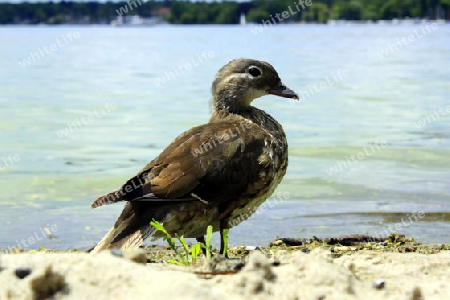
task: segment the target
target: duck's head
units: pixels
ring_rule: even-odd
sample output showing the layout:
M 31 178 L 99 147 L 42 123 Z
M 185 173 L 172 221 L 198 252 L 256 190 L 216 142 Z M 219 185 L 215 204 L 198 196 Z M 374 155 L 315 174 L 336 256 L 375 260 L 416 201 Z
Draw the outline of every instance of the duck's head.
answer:
M 270 94 L 276 95 L 281 97 L 299 99 L 297 94 L 285 86 L 281 81 L 276 70 L 267 62 L 250 59 L 240 58 L 231 61 L 219 70 L 212 85 L 212 90 L 213 98 L 212 100 L 213 110 L 220 110 L 235 111 L 244 110 L 248 108 L 253 100 L 259 97 Z

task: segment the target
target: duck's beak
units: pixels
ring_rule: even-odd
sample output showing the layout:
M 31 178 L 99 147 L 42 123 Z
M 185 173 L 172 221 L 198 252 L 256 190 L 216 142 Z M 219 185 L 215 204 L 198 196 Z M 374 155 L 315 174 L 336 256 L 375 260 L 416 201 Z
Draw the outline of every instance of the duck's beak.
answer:
M 280 81 L 277 85 L 271 88 L 268 92 L 270 94 L 276 95 L 282 97 L 289 98 L 293 98 L 299 100 L 299 98 L 297 94 L 293 91 L 287 87 Z

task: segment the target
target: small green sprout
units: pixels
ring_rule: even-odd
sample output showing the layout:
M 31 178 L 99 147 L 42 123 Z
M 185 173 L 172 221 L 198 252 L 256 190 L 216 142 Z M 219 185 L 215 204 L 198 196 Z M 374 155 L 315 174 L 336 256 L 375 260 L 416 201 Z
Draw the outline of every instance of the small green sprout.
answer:
M 206 238 L 205 243 L 206 241 L 206 246 L 204 245 L 202 245 L 202 248 L 204 248 L 206 252 L 206 256 L 207 260 L 210 260 L 211 258 L 211 242 L 213 229 L 212 226 L 208 226 L 207 229 Z
M 222 253 L 224 257 L 227 257 L 228 247 L 228 234 L 229 230 L 228 229 L 224 229 L 223 232 L 223 236 L 224 248 L 223 253 Z
M 169 234 L 162 224 L 157 221 L 153 219 L 150 223 L 151 226 L 165 234 L 164 240 L 166 240 L 170 247 L 176 254 L 179 257 L 180 261 L 176 260 L 168 260 L 168 262 L 183 266 L 188 266 L 196 262 L 198 256 L 203 248 L 206 253 L 206 259 L 209 260 L 211 259 L 211 244 L 213 229 L 211 225 L 207 227 L 206 238 L 206 245 L 200 242 L 193 245 L 189 252 L 189 247 L 185 240 L 183 236 L 179 236 L 175 233 L 175 239 Z M 228 249 L 228 229 L 223 230 L 223 236 L 224 250 L 222 254 L 226 257 Z M 185 253 L 180 253 L 175 244 L 176 238 L 180 243 Z
M 162 224 L 157 221 L 153 219 L 150 223 L 154 228 L 162 232 L 166 235 L 164 238 L 168 243 L 171 249 L 176 253 L 180 260 L 181 261 L 175 260 L 168 260 L 169 263 L 171 263 L 183 266 L 188 266 L 196 262 L 197 258 L 201 251 L 201 249 L 206 247 L 201 243 L 197 243 L 192 246 L 189 252 L 189 247 L 185 240 L 183 236 L 179 236 L 175 233 L 175 239 L 169 234 Z M 184 253 L 180 253 L 175 244 L 177 238 L 182 246 Z M 212 228 L 210 225 L 207 230 L 210 230 L 210 235 L 212 235 Z M 208 252 L 210 258 L 210 247 L 206 249 L 208 257 Z M 212 237 L 209 235 L 209 244 Z
M 153 219 L 150 223 L 150 225 L 154 227 L 156 229 L 163 232 L 166 236 L 164 238 L 168 243 L 170 247 L 177 255 L 181 260 L 181 262 L 174 260 L 168 260 L 169 263 L 172 263 L 180 265 L 184 265 L 186 266 L 190 264 L 186 257 L 181 254 L 176 247 L 175 242 L 175 241 L 172 237 L 167 231 L 162 224 L 157 221 Z

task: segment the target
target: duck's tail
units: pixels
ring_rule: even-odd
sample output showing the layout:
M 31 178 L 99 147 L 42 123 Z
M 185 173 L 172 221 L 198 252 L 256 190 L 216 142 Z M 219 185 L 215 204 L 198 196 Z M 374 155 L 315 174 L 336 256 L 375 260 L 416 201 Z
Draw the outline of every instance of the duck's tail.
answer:
M 151 215 L 142 218 L 142 216 L 136 216 L 136 209 L 132 203 L 127 202 L 122 213 L 116 222 L 114 226 L 89 253 L 97 253 L 103 250 L 115 248 L 123 250 L 129 248 L 139 247 L 147 238 L 155 233 L 156 229 L 149 224 L 152 219 Z

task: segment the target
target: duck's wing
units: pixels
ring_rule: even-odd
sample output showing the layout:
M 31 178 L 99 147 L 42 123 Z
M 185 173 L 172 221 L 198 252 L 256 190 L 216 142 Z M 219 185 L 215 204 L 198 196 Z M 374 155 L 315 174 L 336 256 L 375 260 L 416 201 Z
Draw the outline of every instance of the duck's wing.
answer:
M 121 201 L 146 201 L 150 202 L 171 201 L 203 201 L 207 203 L 218 203 L 238 196 L 252 183 L 258 181 L 260 168 L 265 166 L 261 161 L 264 155 L 262 150 L 265 146 L 264 130 L 250 121 L 241 122 L 226 122 L 210 123 L 193 128 L 177 137 L 159 156 L 145 167 L 135 176 L 129 180 L 118 190 L 98 198 L 91 204 L 92 208 Z

